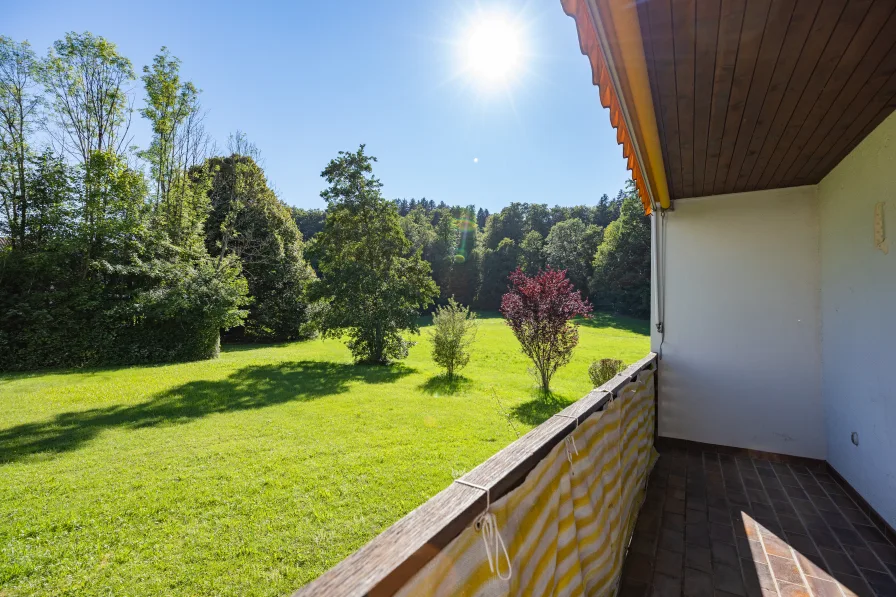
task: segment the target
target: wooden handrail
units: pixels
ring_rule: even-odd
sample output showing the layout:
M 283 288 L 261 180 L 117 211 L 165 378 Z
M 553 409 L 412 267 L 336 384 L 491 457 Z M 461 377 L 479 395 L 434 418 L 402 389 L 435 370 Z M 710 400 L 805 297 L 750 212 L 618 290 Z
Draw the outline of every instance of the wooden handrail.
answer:
M 409 579 L 455 538 L 482 512 L 486 504 L 485 493 L 475 488 L 455 482 L 404 517 L 317 579 L 294 593 L 294 597 L 349 597 L 394 595 Z M 520 485 L 531 470 L 582 421 L 605 406 L 610 398 L 645 369 L 656 366 L 657 354 L 649 353 L 646 357 L 627 367 L 623 372 L 549 419 L 494 455 L 462 477 L 465 482 L 488 488 L 493 502 Z

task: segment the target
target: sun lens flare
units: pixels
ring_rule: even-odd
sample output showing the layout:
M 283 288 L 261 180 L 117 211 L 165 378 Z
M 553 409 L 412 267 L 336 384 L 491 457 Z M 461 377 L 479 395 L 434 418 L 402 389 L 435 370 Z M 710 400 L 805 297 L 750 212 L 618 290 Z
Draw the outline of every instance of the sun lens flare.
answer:
M 472 25 L 465 43 L 466 68 L 481 82 L 490 85 L 502 85 L 507 83 L 520 71 L 523 51 L 521 28 L 510 19 L 501 15 L 480 15 Z

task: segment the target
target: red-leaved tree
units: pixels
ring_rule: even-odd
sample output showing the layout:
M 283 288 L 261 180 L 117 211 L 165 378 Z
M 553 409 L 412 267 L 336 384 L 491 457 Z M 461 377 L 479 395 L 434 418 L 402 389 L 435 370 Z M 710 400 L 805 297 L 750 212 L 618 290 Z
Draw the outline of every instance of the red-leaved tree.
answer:
M 533 362 L 540 378 L 542 389 L 548 392 L 551 378 L 558 369 L 569 362 L 572 352 L 578 341 L 578 328 L 571 320 L 578 316 L 589 316 L 592 308 L 567 278 L 565 270 L 548 269 L 529 277 L 518 268 L 509 277 L 512 287 L 502 298 L 500 310 L 522 346 L 522 350 Z

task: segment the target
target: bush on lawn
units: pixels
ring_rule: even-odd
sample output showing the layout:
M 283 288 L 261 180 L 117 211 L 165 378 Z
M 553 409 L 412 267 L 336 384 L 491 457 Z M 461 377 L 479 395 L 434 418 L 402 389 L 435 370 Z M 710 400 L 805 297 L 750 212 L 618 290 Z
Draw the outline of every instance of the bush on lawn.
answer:
M 599 387 L 611 379 L 626 367 L 625 363 L 618 359 L 602 359 L 592 363 L 589 368 L 589 375 L 594 387 Z
M 433 317 L 433 329 L 429 334 L 432 341 L 432 354 L 434 362 L 445 370 L 448 380 L 452 380 L 456 371 L 466 366 L 470 359 L 469 349 L 475 339 L 478 324 L 475 320 L 476 316 L 470 312 L 468 307 L 458 304 L 452 296 L 446 305 L 438 307 L 435 311 Z

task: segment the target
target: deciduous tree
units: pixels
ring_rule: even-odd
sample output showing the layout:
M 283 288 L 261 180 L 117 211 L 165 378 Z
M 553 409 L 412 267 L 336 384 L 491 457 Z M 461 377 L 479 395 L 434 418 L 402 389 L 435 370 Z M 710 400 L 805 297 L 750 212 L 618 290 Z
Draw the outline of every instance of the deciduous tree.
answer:
M 649 216 L 644 215 L 643 207 L 632 185 L 630 185 L 629 192 L 622 204 L 619 218 L 610 224 L 605 231 L 603 241 L 595 253 L 593 264 L 593 274 L 590 285 L 590 292 L 592 299 L 598 307 L 615 312 L 623 313 L 647 319 L 650 314 L 650 255 L 651 237 Z
M 587 289 L 588 278 L 590 270 L 589 263 L 589 253 L 586 241 L 587 226 L 578 218 L 572 218 L 554 225 L 545 241 L 544 251 L 547 265 L 555 270 L 566 270 L 568 277 L 577 288 L 583 290 Z
M 189 169 L 202 161 L 210 144 L 204 130 L 198 90 L 191 81 L 183 82 L 180 77 L 180 62 L 164 46 L 151 65 L 143 68 L 143 79 L 146 95 L 146 106 L 139 111 L 151 124 L 153 135 L 149 148 L 139 153 L 149 164 L 153 203 L 160 222 L 175 244 L 183 244 L 196 232 L 196 223 L 204 219 L 209 202 L 202 191 L 195 193 L 188 176 Z
M 46 61 L 42 79 L 49 95 L 56 127 L 55 138 L 63 152 L 86 166 L 94 152 L 110 152 L 116 155 L 123 153 L 128 141 L 127 133 L 130 121 L 131 101 L 127 87 L 135 77 L 131 62 L 119 53 L 115 45 L 104 38 L 87 33 L 67 33 L 64 39 L 55 42 Z
M 524 354 L 531 359 L 535 367 L 541 387 L 545 392 L 549 392 L 551 379 L 558 369 L 569 362 L 572 352 L 578 341 L 578 328 L 572 321 L 576 317 L 590 315 L 591 306 L 572 285 L 563 271 L 549 269 L 530 277 L 518 269 L 509 276 L 513 288 L 502 297 L 501 312 L 520 343 Z
M 495 310 L 499 308 L 501 303 L 501 298 L 508 288 L 508 276 L 518 267 L 519 255 L 519 248 L 513 240 L 505 238 L 498 245 L 496 249 L 482 249 L 481 266 L 481 278 L 476 300 L 477 308 L 485 310 Z
M 520 266 L 523 271 L 529 274 L 533 274 L 543 269 L 545 265 L 544 244 L 544 239 L 541 233 L 533 229 L 525 235 L 520 247 Z
M 39 111 L 44 102 L 38 90 L 37 79 L 39 75 L 40 62 L 27 42 L 17 43 L 6 37 L 0 35 L 0 204 L 3 210 L 0 233 L 8 234 L 11 247 L 15 249 L 25 243 L 32 206 L 28 190 L 29 162 L 34 157 L 31 144 L 31 136 L 39 118 Z

